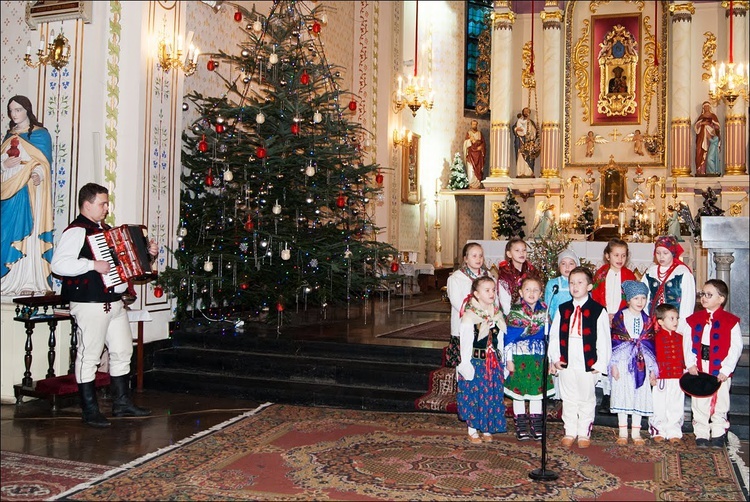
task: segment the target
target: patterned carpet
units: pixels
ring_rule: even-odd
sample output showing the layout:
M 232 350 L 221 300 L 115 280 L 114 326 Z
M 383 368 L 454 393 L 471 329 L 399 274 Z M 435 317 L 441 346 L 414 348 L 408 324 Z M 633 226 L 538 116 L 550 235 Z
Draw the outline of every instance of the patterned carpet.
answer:
M 111 467 L 73 461 L 42 457 L 3 451 L 0 455 L 0 501 L 36 501 L 45 500 L 58 495 L 84 482 L 96 479 L 112 469 Z
M 373 412 L 337 409 L 271 405 L 257 412 L 249 413 L 208 433 L 124 466 L 120 472 L 66 494 L 67 499 L 76 500 L 510 500 L 744 500 L 724 449 L 696 449 L 692 436 L 681 444 L 616 447 L 612 429 L 595 429 L 591 449 L 564 449 L 557 444 L 561 435 L 560 424 L 550 424 L 549 468 L 560 474 L 557 482 L 533 482 L 527 475 L 540 464 L 540 443 L 516 441 L 511 432 L 495 436 L 494 442 L 473 445 L 467 441 L 464 425 L 454 416 L 443 414 Z

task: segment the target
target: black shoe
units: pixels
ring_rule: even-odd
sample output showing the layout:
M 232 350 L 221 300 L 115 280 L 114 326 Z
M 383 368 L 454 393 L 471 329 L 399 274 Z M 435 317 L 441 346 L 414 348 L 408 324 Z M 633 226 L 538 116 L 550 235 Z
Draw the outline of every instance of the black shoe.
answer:
M 711 444 L 710 440 L 705 438 L 697 438 L 696 441 L 696 446 L 700 448 L 708 448 Z
M 533 439 L 538 441 L 542 439 L 544 435 L 543 419 L 543 415 L 539 414 L 533 414 L 529 415 L 531 430 L 531 435 Z
M 123 376 L 111 377 L 111 381 L 110 388 L 112 392 L 113 406 L 113 416 L 118 417 L 134 417 L 147 416 L 151 415 L 151 410 L 141 408 L 132 403 L 129 397 L 129 375 L 121 375 Z
M 96 394 L 95 381 L 83 383 L 78 384 L 79 393 L 82 411 L 82 418 L 85 423 L 90 426 L 100 428 L 109 427 L 111 424 L 99 410 Z
M 603 395 L 599 409 L 600 414 L 607 414 L 607 415 L 611 414 L 610 405 L 610 395 Z
M 721 448 L 725 447 L 726 443 L 726 436 L 724 433 L 723 435 L 716 437 L 712 438 L 710 441 L 710 446 L 713 448 Z
M 514 421 L 516 429 L 516 437 L 518 441 L 523 441 L 531 439 L 530 423 L 528 419 L 528 415 L 524 414 L 514 416 Z

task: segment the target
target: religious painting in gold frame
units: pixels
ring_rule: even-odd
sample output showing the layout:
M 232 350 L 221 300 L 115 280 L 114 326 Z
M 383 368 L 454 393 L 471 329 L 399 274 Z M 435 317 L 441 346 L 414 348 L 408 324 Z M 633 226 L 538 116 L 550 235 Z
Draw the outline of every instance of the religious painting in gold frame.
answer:
M 616 164 L 612 157 L 607 165 L 600 166 L 598 170 L 600 174 L 601 185 L 600 192 L 600 221 L 602 225 L 607 224 L 612 224 L 616 225 L 618 222 L 620 204 L 626 203 L 628 198 L 627 189 L 627 166 Z
M 418 204 L 420 200 L 419 193 L 419 156 L 420 136 L 412 132 L 412 138 L 410 144 L 402 146 L 402 180 L 401 199 L 403 203 L 410 204 Z
M 641 79 L 639 75 L 641 44 L 641 13 L 615 16 L 592 16 L 593 34 L 592 67 L 593 73 L 591 98 L 592 102 L 591 125 L 640 124 L 640 105 Z

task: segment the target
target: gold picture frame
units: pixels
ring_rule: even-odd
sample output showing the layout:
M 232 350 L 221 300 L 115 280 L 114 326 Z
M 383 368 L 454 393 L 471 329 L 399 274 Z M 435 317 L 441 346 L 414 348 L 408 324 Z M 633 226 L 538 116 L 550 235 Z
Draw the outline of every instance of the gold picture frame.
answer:
M 412 138 L 410 144 L 402 146 L 402 174 L 401 197 L 402 202 L 406 204 L 417 204 L 420 202 L 419 189 L 419 156 L 420 136 L 412 132 Z

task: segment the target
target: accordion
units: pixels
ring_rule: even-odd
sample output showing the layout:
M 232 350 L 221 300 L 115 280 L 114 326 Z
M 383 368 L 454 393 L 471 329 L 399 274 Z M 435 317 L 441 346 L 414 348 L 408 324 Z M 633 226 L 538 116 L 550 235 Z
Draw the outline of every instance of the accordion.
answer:
M 87 236 L 88 242 L 95 259 L 109 262 L 110 266 L 109 272 L 101 275 L 106 287 L 113 287 L 127 282 L 131 280 L 146 281 L 155 278 L 156 274 L 151 269 L 151 259 L 148 249 L 148 242 L 146 234 L 146 227 L 142 225 L 122 225 Z

